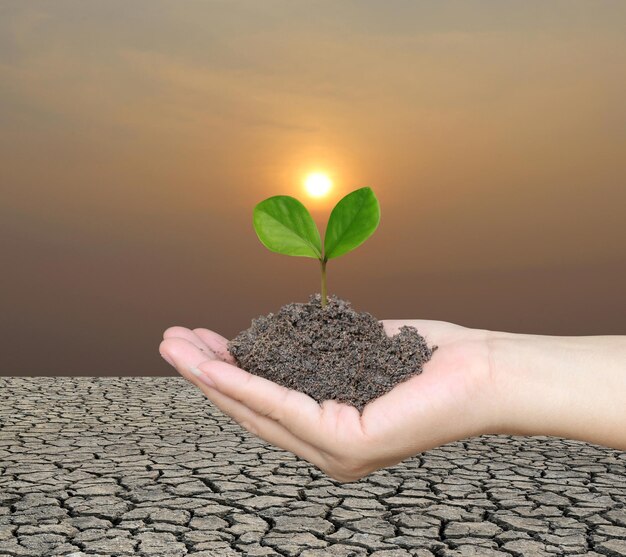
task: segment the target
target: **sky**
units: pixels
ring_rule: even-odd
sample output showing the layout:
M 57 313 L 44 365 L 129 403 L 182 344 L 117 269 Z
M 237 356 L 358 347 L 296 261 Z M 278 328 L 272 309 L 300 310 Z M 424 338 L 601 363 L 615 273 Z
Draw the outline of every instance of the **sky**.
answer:
M 546 2 L 267 0 L 55 2 L 10 0 L 0 3 L 0 303 L 0 375 L 172 375 L 157 351 L 163 332 L 168 326 L 205 327 L 232 338 L 255 318 L 319 291 L 319 264 L 314 260 L 272 254 L 260 244 L 252 227 L 252 209 L 262 199 L 277 194 L 294 195 L 309 208 L 322 232 L 332 206 L 352 189 L 370 185 L 381 203 L 381 224 L 373 236 L 353 252 L 328 263 L 328 290 L 380 319 L 437 319 L 474 327 L 524 333 L 560 335 L 626 334 L 626 2 L 566 0 Z M 326 171 L 335 185 L 322 201 L 308 197 L 301 184 L 308 171 Z

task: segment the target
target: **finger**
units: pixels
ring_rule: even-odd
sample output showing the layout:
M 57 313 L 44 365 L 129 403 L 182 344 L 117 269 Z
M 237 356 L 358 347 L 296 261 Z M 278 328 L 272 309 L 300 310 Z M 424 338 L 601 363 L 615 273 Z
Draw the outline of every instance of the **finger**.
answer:
M 193 330 L 179 326 L 173 326 L 166 330 L 163 335 L 164 339 L 171 338 L 182 338 L 192 343 L 199 349 L 209 354 L 212 358 L 216 358 L 217 356 L 212 348 L 200 337 Z
M 306 394 L 279 385 L 264 378 L 249 373 L 239 368 L 218 360 L 204 362 L 197 366 L 202 371 L 214 382 L 220 392 L 233 399 L 242 403 L 253 411 L 277 422 L 297 437 L 312 445 L 322 448 L 326 447 L 327 435 L 323 434 L 321 425 L 322 411 L 319 404 Z
M 185 338 L 177 337 L 169 337 L 161 342 L 158 349 L 183 377 L 190 379 L 189 368 L 197 366 L 202 362 L 213 361 L 217 361 L 213 355 L 201 350 L 194 344 Z
M 192 331 L 197 335 L 197 337 L 201 340 L 216 354 L 217 358 L 234 365 L 236 362 L 234 358 L 228 349 L 228 340 L 222 336 L 215 332 L 205 328 L 197 328 Z
M 381 320 L 380 322 L 388 336 L 394 336 L 399 332 L 401 327 L 406 325 L 416 328 L 419 333 L 426 339 L 429 344 L 443 345 L 447 342 L 456 334 L 466 329 L 464 327 L 454 324 L 442 321 L 424 320 Z
M 276 421 L 255 412 L 242 403 L 203 383 L 201 377 L 194 376 L 194 380 L 207 398 L 224 413 L 232 418 L 242 427 L 252 434 L 275 446 L 288 451 L 323 469 L 325 462 L 322 453 L 314 447 L 296 436 Z
M 197 369 L 200 364 L 208 362 L 203 354 L 191 343 L 179 337 L 172 337 L 163 341 L 160 347 L 175 363 L 176 369 L 188 380 L 198 386 L 205 395 L 222 411 L 232 417 L 247 430 L 270 443 L 293 453 L 317 465 L 323 466 L 323 458 L 320 452 L 310 445 L 297 437 L 287 429 L 272 419 L 256 413 L 244 404 L 227 396 L 203 381 L 204 377 L 200 377 L 190 371 L 193 367 Z M 242 371 L 228 364 L 223 364 L 239 371 Z M 223 363 L 217 360 L 210 360 L 215 363 Z

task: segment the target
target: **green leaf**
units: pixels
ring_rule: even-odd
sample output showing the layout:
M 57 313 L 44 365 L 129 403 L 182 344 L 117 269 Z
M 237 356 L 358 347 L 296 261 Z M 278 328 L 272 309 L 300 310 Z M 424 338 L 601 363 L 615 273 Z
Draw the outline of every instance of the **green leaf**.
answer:
M 273 196 L 257 204 L 253 213 L 253 224 L 258 237 L 262 244 L 271 251 L 287 255 L 308 257 L 321 259 L 321 239 L 318 229 L 309 212 L 301 202 L 290 196 Z
M 325 250 L 325 259 L 331 259 L 342 255 L 354 249 L 363 243 L 377 228 L 380 218 L 380 207 L 378 201 L 370 187 L 363 187 L 352 192 L 341 199 L 332 210 L 325 234 L 324 246 Z

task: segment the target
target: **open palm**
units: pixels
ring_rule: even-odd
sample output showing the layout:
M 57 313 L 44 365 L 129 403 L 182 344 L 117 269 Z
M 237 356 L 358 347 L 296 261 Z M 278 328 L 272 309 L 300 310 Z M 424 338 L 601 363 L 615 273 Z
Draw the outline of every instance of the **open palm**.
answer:
M 308 395 L 284 387 L 238 368 L 227 349 L 227 339 L 212 331 L 200 328 L 169 327 L 158 350 L 186 378 L 198 386 L 209 400 L 251 433 L 308 461 L 339 481 L 354 481 L 377 469 L 392 465 L 418 453 L 445 443 L 483 433 L 490 427 L 491 409 L 494 403 L 494 387 L 491 375 L 488 331 L 471 329 L 445 322 L 420 320 L 386 320 L 381 322 L 389 336 L 398 332 L 402 325 L 414 325 L 429 343 L 439 346 L 421 374 L 399 384 L 383 396 L 367 404 L 361 413 L 354 407 L 331 400 L 319 404 Z

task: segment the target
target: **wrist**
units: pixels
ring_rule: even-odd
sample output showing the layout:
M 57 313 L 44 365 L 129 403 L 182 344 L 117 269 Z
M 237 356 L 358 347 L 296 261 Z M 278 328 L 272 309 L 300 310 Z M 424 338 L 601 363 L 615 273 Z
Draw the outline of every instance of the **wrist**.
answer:
M 532 356 L 533 347 L 531 339 L 527 335 L 493 331 L 489 341 L 489 353 L 494 405 L 492 428 L 494 433 L 514 435 L 538 435 L 544 433 L 537 430 L 538 424 L 548 421 L 546 400 L 549 400 L 553 382 L 546 374 L 535 376 L 538 363 L 537 358 Z M 530 365 L 533 360 L 535 365 Z

